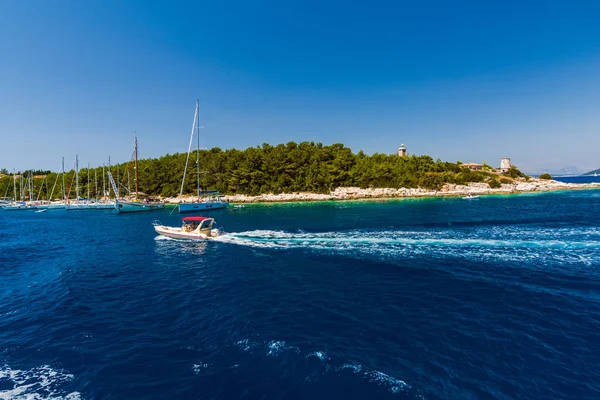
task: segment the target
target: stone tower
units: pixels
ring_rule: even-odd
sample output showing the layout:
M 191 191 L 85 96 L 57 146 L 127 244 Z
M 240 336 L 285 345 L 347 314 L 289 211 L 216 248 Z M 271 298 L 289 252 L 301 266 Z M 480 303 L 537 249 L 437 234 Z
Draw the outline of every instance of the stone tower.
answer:
M 405 145 L 403 143 L 398 150 L 398 155 L 401 157 L 406 157 L 407 155 L 407 149 Z
M 501 161 L 500 168 L 501 172 L 505 172 L 509 170 L 511 167 L 511 162 L 510 158 L 502 158 Z

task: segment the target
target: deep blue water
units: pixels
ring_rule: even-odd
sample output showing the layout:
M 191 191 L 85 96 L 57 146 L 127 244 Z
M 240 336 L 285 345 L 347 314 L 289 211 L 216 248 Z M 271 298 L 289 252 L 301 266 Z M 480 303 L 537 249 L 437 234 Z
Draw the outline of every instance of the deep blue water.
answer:
M 568 183 L 576 183 L 580 184 L 585 183 L 600 183 L 600 176 L 572 176 L 570 177 L 554 177 L 555 180 Z
M 157 239 L 150 223 L 155 219 L 177 226 L 180 217 L 167 211 L 124 216 L 105 211 L 0 212 L 0 398 L 176 399 L 600 399 L 600 190 L 532 195 L 483 197 L 474 200 L 440 199 L 375 202 L 341 202 L 255 206 L 212 213 L 228 234 L 217 242 L 201 243 Z

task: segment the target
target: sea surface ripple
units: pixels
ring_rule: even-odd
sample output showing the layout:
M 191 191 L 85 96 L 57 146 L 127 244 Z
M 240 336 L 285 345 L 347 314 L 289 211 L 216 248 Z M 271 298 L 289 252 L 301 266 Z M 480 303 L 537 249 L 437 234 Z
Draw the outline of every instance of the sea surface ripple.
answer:
M 212 213 L 226 234 L 213 242 L 186 242 L 157 237 L 150 224 L 156 219 L 173 226 L 181 219 L 169 210 L 123 216 L 109 211 L 0 212 L 0 399 L 513 399 L 600 399 L 600 191 L 590 190 L 534 195 L 481 197 L 473 200 L 449 199 L 300 203 L 277 205 L 252 205 Z

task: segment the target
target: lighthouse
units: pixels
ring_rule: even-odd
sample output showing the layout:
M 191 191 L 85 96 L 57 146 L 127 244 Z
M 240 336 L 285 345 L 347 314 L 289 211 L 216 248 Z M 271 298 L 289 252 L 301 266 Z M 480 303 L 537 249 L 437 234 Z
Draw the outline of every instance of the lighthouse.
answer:
M 502 173 L 507 172 L 511 167 L 511 162 L 510 158 L 502 158 L 501 161 L 500 169 Z
M 407 155 L 407 149 L 405 145 L 403 143 L 398 150 L 398 156 L 402 157 L 406 157 Z

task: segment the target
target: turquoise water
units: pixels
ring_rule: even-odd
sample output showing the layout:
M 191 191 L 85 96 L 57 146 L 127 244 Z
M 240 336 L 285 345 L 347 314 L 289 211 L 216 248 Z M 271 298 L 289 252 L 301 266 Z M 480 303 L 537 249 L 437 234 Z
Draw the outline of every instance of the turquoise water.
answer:
M 104 211 L 0 212 L 0 392 L 0 398 L 172 399 L 332 399 L 476 399 L 491 398 L 580 399 L 599 398 L 600 310 L 600 191 L 590 190 L 523 196 L 491 196 L 470 200 L 440 199 L 257 205 L 211 213 L 227 233 L 217 241 L 205 243 L 184 242 L 157 237 L 150 224 L 156 219 L 174 226 L 181 220 L 169 210 L 125 215 Z

